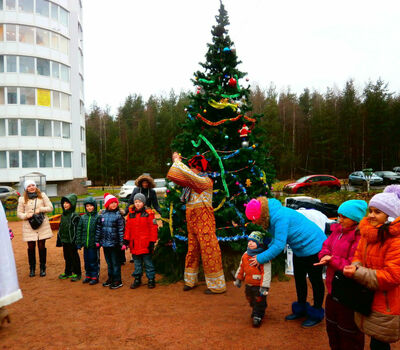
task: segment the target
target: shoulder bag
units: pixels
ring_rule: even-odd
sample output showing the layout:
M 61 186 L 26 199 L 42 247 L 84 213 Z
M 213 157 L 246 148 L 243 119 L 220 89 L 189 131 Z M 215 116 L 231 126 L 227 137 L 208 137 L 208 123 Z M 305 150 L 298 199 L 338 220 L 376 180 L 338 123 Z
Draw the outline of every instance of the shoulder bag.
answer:
M 29 222 L 31 227 L 35 230 L 39 228 L 42 224 L 44 220 L 44 213 L 35 214 L 35 212 L 37 201 L 37 197 L 35 200 L 34 211 L 34 213 L 31 218 L 28 219 Z

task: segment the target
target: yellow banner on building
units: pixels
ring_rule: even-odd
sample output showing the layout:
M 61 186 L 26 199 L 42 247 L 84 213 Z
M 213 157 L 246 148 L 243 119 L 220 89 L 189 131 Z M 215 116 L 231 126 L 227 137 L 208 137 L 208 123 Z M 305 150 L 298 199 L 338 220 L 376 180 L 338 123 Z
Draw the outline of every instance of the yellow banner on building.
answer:
M 51 105 L 51 97 L 50 90 L 41 89 L 37 89 L 37 101 L 39 106 L 43 106 L 50 107 Z

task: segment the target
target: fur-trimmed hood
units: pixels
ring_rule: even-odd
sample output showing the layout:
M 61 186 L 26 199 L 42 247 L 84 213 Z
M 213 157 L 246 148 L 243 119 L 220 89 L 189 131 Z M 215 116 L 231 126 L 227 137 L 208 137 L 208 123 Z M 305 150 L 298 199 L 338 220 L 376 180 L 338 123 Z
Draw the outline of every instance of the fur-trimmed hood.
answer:
M 156 186 L 153 178 L 149 175 L 142 174 L 135 180 L 135 184 L 137 187 L 141 187 L 143 181 L 147 181 L 149 184 L 149 188 L 155 188 Z

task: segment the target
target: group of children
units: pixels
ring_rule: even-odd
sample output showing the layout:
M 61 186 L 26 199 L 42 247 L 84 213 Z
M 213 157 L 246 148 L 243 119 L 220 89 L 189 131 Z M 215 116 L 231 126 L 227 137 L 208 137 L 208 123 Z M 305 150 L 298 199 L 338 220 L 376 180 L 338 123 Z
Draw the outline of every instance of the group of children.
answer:
M 61 201 L 63 213 L 62 212 L 58 236 L 58 240 L 63 248 L 65 267 L 64 273 L 59 275 L 59 279 L 69 279 L 74 283 L 82 278 L 80 259 L 77 251 L 83 249 L 83 253 L 86 273 L 83 283 L 93 285 L 99 283 L 100 257 L 100 247 L 103 247 L 105 257 L 108 267 L 108 277 L 102 286 L 114 289 L 122 288 L 121 269 L 123 262 L 124 251 L 129 247 L 134 259 L 135 267 L 133 275 L 135 279 L 131 286 L 132 290 L 140 286 L 143 272 L 142 267 L 144 262 L 148 283 L 148 288 L 153 289 L 155 285 L 155 271 L 152 260 L 152 254 L 157 241 L 158 226 L 153 211 L 145 208 L 146 198 L 142 193 L 136 194 L 127 214 L 119 207 L 118 199 L 113 195 L 106 193 L 104 197 L 105 210 L 98 213 L 96 200 L 91 197 L 85 199 L 84 204 L 86 213 L 80 217 L 75 211 L 77 200 L 77 195 L 73 194 L 63 197 Z

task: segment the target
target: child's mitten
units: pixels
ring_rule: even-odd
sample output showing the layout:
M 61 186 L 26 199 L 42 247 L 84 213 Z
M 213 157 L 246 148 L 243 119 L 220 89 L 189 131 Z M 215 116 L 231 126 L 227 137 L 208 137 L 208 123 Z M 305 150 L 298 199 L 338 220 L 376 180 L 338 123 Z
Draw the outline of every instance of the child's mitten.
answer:
M 100 243 L 96 243 L 96 247 L 99 248 L 100 248 Z
M 149 242 L 149 246 L 148 247 L 149 253 L 153 253 L 155 244 L 155 242 Z
M 240 288 L 241 287 L 241 283 L 242 281 L 238 279 L 236 279 L 233 283 L 236 287 Z
M 268 287 L 260 287 L 260 296 L 264 296 L 268 295 L 269 289 Z

